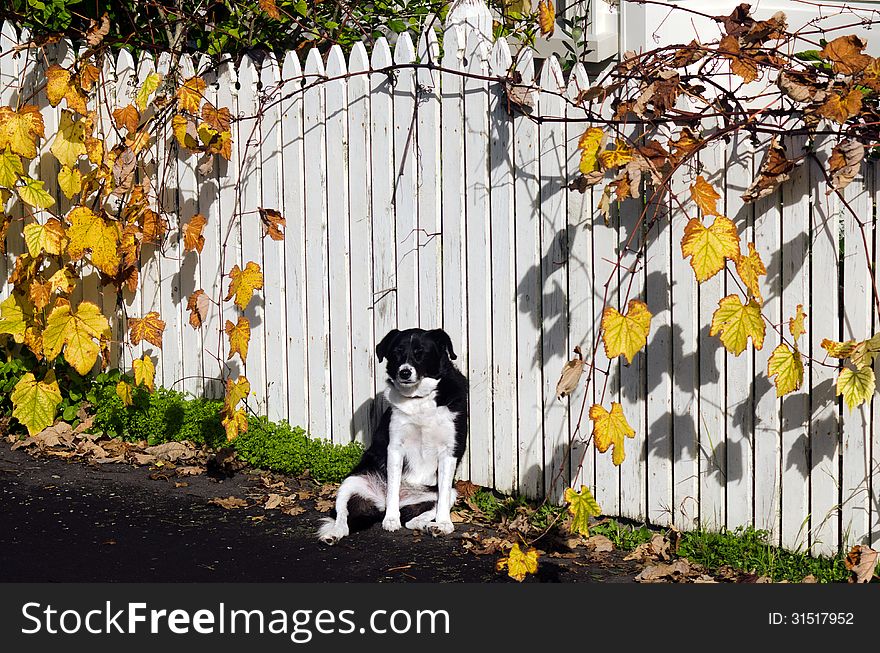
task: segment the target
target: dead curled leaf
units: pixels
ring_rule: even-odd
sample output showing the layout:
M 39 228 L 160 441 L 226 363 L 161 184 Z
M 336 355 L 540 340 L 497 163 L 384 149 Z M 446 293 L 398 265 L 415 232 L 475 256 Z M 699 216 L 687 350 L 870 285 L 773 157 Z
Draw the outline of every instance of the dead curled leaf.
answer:
M 601 535 L 594 535 L 586 539 L 586 546 L 596 553 L 609 552 L 614 550 L 614 545 L 608 537 Z
M 746 202 L 751 202 L 769 195 L 782 183 L 790 178 L 792 171 L 795 167 L 796 163 L 786 157 L 785 148 L 777 143 L 774 136 L 758 171 L 757 177 L 741 197 Z
M 197 453 L 196 449 L 187 441 L 181 442 L 169 442 L 145 448 L 144 451 L 148 454 L 154 455 L 156 459 L 165 461 L 174 462 L 195 457 Z
M 875 571 L 877 566 L 879 552 L 866 545 L 857 545 L 852 547 L 844 560 L 845 565 L 852 575 L 849 580 L 850 583 L 869 583 L 875 575 Z
M 858 174 L 861 163 L 865 155 L 865 148 L 863 144 L 850 139 L 844 139 L 833 148 L 828 164 L 831 177 L 831 187 L 825 193 L 830 194 L 835 190 L 842 190 L 852 182 Z
M 569 395 L 576 389 L 584 369 L 584 360 L 579 346 L 575 346 L 574 351 L 577 357 L 570 360 L 564 365 L 556 387 L 556 394 L 558 401 Z

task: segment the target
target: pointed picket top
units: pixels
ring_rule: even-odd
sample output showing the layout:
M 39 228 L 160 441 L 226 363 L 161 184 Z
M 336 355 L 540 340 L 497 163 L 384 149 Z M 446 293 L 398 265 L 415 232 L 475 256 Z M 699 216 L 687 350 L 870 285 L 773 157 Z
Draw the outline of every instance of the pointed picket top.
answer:
M 163 79 L 167 76 L 170 70 L 172 55 L 168 52 L 163 51 L 160 55 L 157 62 L 156 67 L 157 72 L 162 75 Z
M 442 61 L 442 67 L 449 69 L 460 69 L 462 65 L 462 60 L 464 52 L 464 41 L 463 34 L 459 27 L 455 26 L 449 26 L 444 32 L 444 47 Z
M 197 62 L 194 58 L 193 63 L 195 70 L 193 73 L 204 78 L 206 74 L 214 69 L 214 63 L 212 59 L 209 55 L 203 53 L 199 56 Z
M 308 53 L 305 64 L 305 76 L 325 76 L 325 69 L 321 54 L 317 48 L 312 48 Z M 314 82 L 313 78 L 312 80 L 308 80 L 308 82 Z
M 425 26 L 418 39 L 417 53 L 420 63 L 438 63 L 440 51 L 437 29 L 441 24 L 437 16 L 429 13 L 425 20 Z
M 590 87 L 590 83 L 588 74 L 583 64 L 579 62 L 575 64 L 569 75 L 567 90 L 567 95 L 570 100 L 574 101 L 582 91 L 587 91 Z
M 468 61 L 468 68 L 472 71 L 479 69 L 480 65 L 488 59 L 489 51 L 489 42 L 484 39 L 478 32 L 472 31 L 467 34 L 467 39 L 465 49 L 465 57 Z M 472 60 L 477 59 L 477 61 Z
M 387 39 L 384 37 L 380 37 L 375 43 L 371 57 L 371 69 L 376 70 L 386 68 L 392 64 L 392 60 L 391 51 Z
M 489 58 L 490 69 L 493 75 L 500 76 L 506 76 L 513 60 L 507 40 L 502 38 L 495 41 L 490 53 Z
M 344 75 L 347 73 L 347 69 L 344 52 L 338 44 L 332 46 L 328 54 L 326 68 L 327 77 L 336 77 Z
M 468 29 L 480 34 L 484 41 L 492 42 L 492 34 L 493 18 L 491 12 L 483 0 L 454 0 L 447 15 L 446 22 L 447 26 L 461 25 Z
M 249 54 L 245 54 L 242 59 L 239 65 L 238 71 L 239 93 L 249 92 L 255 99 L 257 96 L 257 82 L 259 78 L 259 65 Z
M 0 31 L 0 53 L 4 53 L 11 52 L 15 46 L 19 44 L 19 37 L 15 26 L 9 21 L 4 21 L 2 28 Z
M 134 58 L 128 50 L 124 49 L 120 49 L 116 58 L 116 70 L 117 80 L 118 82 L 125 71 L 134 71 L 136 66 Z
M 515 63 L 515 70 L 521 75 L 521 84 L 526 85 L 534 85 L 535 78 L 534 52 L 529 48 L 522 48 L 517 55 Z
M 282 66 L 282 79 L 285 80 L 285 84 L 293 84 L 295 88 L 299 88 L 302 82 L 302 70 L 301 63 L 297 54 L 295 51 L 289 51 L 285 54 Z
M 540 86 L 542 90 L 558 93 L 564 93 L 566 86 L 564 75 L 558 60 L 555 56 L 550 56 L 543 64 L 540 74 Z
M 181 57 L 179 62 L 181 75 L 184 80 L 188 79 L 196 75 L 195 67 L 193 62 L 193 58 L 188 54 L 183 54 Z
M 358 72 L 368 70 L 370 66 L 369 55 L 366 49 L 365 44 L 361 41 L 357 41 L 350 52 L 348 68 L 350 72 Z
M 279 83 L 281 79 L 281 72 L 279 64 L 276 58 L 271 56 L 264 59 L 260 74 L 260 78 L 263 93 L 268 94 L 273 102 L 278 100 Z
M 415 48 L 411 37 L 408 32 L 403 32 L 397 39 L 394 51 L 394 62 L 400 64 L 408 64 L 414 62 L 415 58 Z
M 140 54 L 137 64 L 137 69 L 138 85 L 142 82 L 146 75 L 155 70 L 155 64 L 154 59 L 151 53 L 145 50 Z

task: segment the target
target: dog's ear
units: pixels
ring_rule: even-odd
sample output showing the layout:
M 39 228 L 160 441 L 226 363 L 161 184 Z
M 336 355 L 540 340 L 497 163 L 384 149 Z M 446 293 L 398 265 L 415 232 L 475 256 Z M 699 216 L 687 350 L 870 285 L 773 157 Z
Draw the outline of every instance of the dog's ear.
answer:
M 428 335 L 432 338 L 442 351 L 443 349 L 447 352 L 450 359 L 455 360 L 457 357 L 454 351 L 450 336 L 442 329 L 435 329 L 428 332 Z
M 396 329 L 392 329 L 379 343 L 376 348 L 376 352 L 379 362 L 382 362 L 385 357 L 386 359 L 389 349 L 400 332 Z

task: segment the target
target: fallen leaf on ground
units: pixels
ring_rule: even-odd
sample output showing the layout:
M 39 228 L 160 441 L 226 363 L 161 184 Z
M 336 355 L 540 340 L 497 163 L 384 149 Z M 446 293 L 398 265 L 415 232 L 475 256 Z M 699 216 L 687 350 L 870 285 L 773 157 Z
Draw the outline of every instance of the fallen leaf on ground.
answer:
M 157 459 L 172 462 L 179 460 L 185 460 L 196 456 L 196 450 L 187 442 L 169 442 L 145 448 L 146 453 L 154 455 Z
M 630 560 L 644 561 L 653 560 L 670 560 L 670 543 L 662 534 L 655 534 L 649 542 L 645 542 L 639 545 L 629 554 L 623 560 Z
M 295 504 L 287 507 L 283 507 L 280 509 L 283 514 L 291 516 L 296 516 L 305 512 L 305 509 L 301 506 Z
M 670 563 L 662 563 L 655 565 L 649 565 L 633 579 L 637 582 L 651 583 L 656 582 L 687 582 L 687 580 L 699 577 L 702 573 L 697 573 L 688 560 L 682 558 Z
M 335 502 L 333 500 L 325 499 L 318 499 L 315 505 L 316 509 L 320 512 L 326 512 L 330 510 L 335 506 Z
M 233 509 L 247 507 L 247 501 L 238 497 L 230 496 L 229 497 L 223 498 L 216 497 L 209 500 L 209 503 L 215 504 L 227 509 Z
M 475 484 L 468 480 L 460 480 L 455 482 L 454 486 L 459 498 L 466 500 L 472 497 L 481 487 L 481 486 Z
M 614 546 L 610 539 L 602 535 L 594 535 L 586 539 L 586 545 L 594 552 L 600 553 L 603 552 L 609 552 L 614 550 Z

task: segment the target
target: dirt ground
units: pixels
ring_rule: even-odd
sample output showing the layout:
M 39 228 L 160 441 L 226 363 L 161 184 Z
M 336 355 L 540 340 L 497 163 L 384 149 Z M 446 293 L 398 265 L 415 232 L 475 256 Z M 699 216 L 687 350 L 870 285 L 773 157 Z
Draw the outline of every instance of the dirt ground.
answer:
M 402 531 L 389 534 L 377 526 L 354 534 L 332 548 L 318 542 L 314 536 L 318 521 L 324 515 L 316 509 L 318 497 L 298 502 L 303 512 L 293 515 L 265 508 L 267 492 L 265 474 L 246 468 L 230 476 L 203 474 L 182 478 L 157 472 L 154 467 L 125 464 L 97 464 L 78 459 L 34 456 L 3 441 L 0 445 L 0 514 L 4 515 L 0 536 L 0 582 L 71 582 L 515 582 L 494 568 L 499 554 L 475 555 L 464 546 L 470 541 L 494 535 L 489 527 L 460 523 L 452 535 L 443 539 Z M 616 551 L 598 553 L 580 550 L 563 557 L 542 556 L 537 574 L 524 582 L 631 582 L 644 567 Z M 236 497 L 249 505 L 231 509 L 209 502 L 216 498 Z M 273 480 L 296 484 L 297 480 L 273 475 Z

